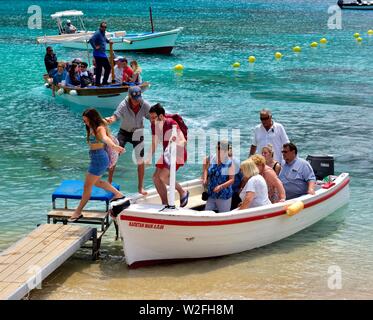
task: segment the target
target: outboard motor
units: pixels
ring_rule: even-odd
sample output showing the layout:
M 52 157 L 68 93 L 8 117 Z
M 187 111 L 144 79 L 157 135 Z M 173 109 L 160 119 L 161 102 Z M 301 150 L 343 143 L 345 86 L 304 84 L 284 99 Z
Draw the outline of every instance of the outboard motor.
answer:
M 334 157 L 330 155 L 308 155 L 306 159 L 311 165 L 314 171 L 315 175 L 318 180 L 322 180 L 325 177 L 329 175 L 334 175 Z

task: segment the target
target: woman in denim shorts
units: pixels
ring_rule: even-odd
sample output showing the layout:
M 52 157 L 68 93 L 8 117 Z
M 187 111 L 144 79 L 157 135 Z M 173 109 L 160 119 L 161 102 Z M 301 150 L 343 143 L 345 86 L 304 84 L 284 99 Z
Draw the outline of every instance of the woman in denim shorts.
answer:
M 106 181 L 101 180 L 101 177 L 109 167 L 109 157 L 107 152 L 105 149 L 105 144 L 119 153 L 122 153 L 126 150 L 120 146 L 115 144 L 110 137 L 106 123 L 96 109 L 86 109 L 83 113 L 82 117 L 86 127 L 87 137 L 87 142 L 89 146 L 90 164 L 85 179 L 83 195 L 78 207 L 75 210 L 69 221 L 74 222 L 83 217 L 82 210 L 90 198 L 93 186 L 96 186 L 104 189 L 114 194 L 114 199 L 123 198 L 123 194 Z

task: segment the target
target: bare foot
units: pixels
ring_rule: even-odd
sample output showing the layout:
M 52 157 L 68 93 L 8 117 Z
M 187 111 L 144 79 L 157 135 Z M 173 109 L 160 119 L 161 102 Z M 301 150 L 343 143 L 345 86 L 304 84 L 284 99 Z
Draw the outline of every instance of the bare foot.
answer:
M 139 193 L 145 196 L 149 193 L 147 191 L 146 192 L 144 188 L 140 188 L 138 191 Z

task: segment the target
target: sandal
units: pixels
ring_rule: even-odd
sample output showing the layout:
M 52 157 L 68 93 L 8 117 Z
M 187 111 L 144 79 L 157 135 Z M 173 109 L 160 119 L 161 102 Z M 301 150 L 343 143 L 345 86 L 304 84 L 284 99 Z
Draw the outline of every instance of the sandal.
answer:
M 187 191 L 185 195 L 180 199 L 180 207 L 184 207 L 188 204 L 189 196 L 189 191 Z
M 83 216 L 81 213 L 81 215 L 75 218 L 71 218 L 71 217 L 66 221 L 70 222 L 76 222 L 80 219 L 84 217 Z

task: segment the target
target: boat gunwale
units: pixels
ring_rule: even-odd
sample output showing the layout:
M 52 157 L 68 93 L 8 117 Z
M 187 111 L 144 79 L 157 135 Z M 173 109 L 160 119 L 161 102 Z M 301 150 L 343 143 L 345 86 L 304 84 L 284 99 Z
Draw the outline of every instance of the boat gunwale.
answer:
M 100 87 L 83 87 L 85 88 L 65 86 L 60 85 L 58 88 L 63 88 L 65 94 L 69 94 L 70 91 L 74 90 L 76 91 L 78 96 L 99 96 L 108 95 L 119 94 L 127 92 L 131 86 L 126 86 L 120 85 L 116 86 Z M 137 86 L 142 87 L 142 91 L 149 87 L 149 82 L 144 82 Z
M 188 215 L 184 214 L 180 215 L 171 214 L 170 212 L 162 212 L 156 213 L 164 217 L 154 218 L 130 215 L 133 214 L 156 214 L 151 212 L 143 213 L 135 210 L 131 211 L 129 208 L 120 214 L 119 219 L 122 221 L 131 221 L 147 223 L 168 225 L 187 226 L 214 226 L 235 224 L 251 222 L 259 220 L 263 220 L 276 217 L 281 216 L 286 214 L 286 207 L 297 201 L 304 201 L 304 209 L 306 209 L 321 203 L 331 198 L 344 189 L 349 184 L 350 180 L 349 176 L 346 172 L 337 177 L 343 179 L 336 185 L 329 189 L 322 189 L 326 191 L 315 195 L 305 195 L 295 199 L 289 200 L 283 203 L 274 204 L 261 207 L 261 208 L 257 215 L 252 215 L 253 212 L 258 211 L 258 208 L 253 208 L 241 211 L 243 212 L 236 211 L 218 214 L 192 215 Z M 232 218 L 236 216 L 240 215 L 243 217 Z M 188 217 L 193 220 L 184 220 Z M 181 217 L 185 219 L 180 220 Z

